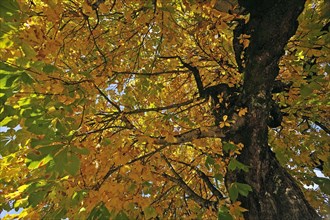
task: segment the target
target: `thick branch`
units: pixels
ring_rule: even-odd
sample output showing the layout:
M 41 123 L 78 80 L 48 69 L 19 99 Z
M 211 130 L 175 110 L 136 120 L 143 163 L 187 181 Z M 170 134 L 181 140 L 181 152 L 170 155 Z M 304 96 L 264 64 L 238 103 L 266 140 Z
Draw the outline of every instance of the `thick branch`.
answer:
M 178 57 L 183 66 L 190 70 L 193 74 L 195 79 L 198 90 L 201 97 L 204 97 L 205 93 L 204 95 L 204 88 L 201 78 L 198 68 L 187 63 L 183 61 L 184 60 L 180 57 Z
M 179 56 L 166 56 L 164 57 L 159 57 L 161 58 L 168 59 L 175 58 L 179 59 L 182 65 L 193 73 L 196 83 L 197 87 L 200 97 L 204 97 L 205 96 L 204 92 L 204 88 L 199 71 L 197 67 L 193 66 L 192 65 L 187 63 Z

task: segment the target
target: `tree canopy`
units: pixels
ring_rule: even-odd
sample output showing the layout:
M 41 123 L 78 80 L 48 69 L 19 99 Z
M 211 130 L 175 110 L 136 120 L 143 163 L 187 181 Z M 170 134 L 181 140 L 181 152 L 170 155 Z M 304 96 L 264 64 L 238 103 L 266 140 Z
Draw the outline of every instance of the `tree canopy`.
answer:
M 0 5 L 1 30 L 0 35 L 0 98 L 1 102 L 0 117 L 1 135 L 0 158 L 0 211 L 23 208 L 21 212 L 12 216 L 25 219 L 186 219 L 259 219 L 257 215 L 269 217 L 261 219 L 285 219 L 285 206 L 292 210 L 287 213 L 295 219 L 310 219 L 318 215 L 325 216 L 329 210 L 330 162 L 329 53 L 330 4 L 325 0 L 259 0 L 255 1 L 141 0 L 1 0 Z M 326 177 L 316 177 L 315 167 L 320 170 Z

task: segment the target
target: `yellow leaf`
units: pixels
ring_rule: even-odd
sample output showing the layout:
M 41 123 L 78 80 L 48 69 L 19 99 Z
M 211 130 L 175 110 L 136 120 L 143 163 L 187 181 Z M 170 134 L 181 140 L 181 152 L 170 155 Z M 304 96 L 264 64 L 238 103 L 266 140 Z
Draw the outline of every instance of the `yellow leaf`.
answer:
M 247 112 L 247 108 L 243 108 L 241 109 L 240 109 L 238 114 L 240 117 L 244 116 Z
M 219 128 L 223 128 L 225 125 L 222 121 L 219 126 L 221 127 Z

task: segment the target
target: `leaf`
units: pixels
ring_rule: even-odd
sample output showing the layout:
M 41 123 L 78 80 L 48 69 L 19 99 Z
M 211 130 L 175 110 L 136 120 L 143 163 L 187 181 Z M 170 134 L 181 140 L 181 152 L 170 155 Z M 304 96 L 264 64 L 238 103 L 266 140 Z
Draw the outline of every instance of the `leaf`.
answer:
M 238 184 L 233 183 L 229 189 L 229 196 L 232 202 L 235 202 L 237 200 L 239 192 L 237 185 Z
M 33 169 L 40 168 L 40 167 L 45 165 L 51 161 L 53 160 L 53 159 L 52 155 L 49 154 L 45 156 L 45 157 L 38 161 L 32 161 L 27 163 L 29 163 L 28 167 L 29 169 Z
M 231 158 L 231 159 L 228 165 L 228 169 L 231 171 L 238 169 L 238 170 L 242 170 L 246 172 L 248 171 L 248 166 L 247 166 L 242 163 L 238 161 L 234 158 Z
M 47 192 L 41 189 L 42 190 L 39 190 L 35 192 L 30 193 L 29 198 L 28 196 L 28 201 L 31 206 L 34 207 L 36 206 L 46 197 L 47 193 Z
M 227 211 L 225 211 L 219 210 L 218 215 L 218 220 L 232 220 L 234 219 L 230 214 L 227 209 Z
M 27 130 L 35 134 L 40 135 L 45 134 L 51 131 L 50 130 L 51 121 L 47 120 L 39 119 L 32 121 L 31 125 L 29 126 Z M 32 117 L 31 119 L 33 120 Z M 26 122 L 27 124 L 27 121 Z
M 121 211 L 115 216 L 114 220 L 129 220 L 129 218 L 125 212 Z
M 33 48 L 28 44 L 24 42 L 23 42 L 21 46 L 26 58 L 29 59 L 35 57 L 37 54 Z
M 111 215 L 111 214 L 104 204 L 102 203 L 93 208 L 88 217 L 87 216 L 87 220 L 94 220 L 105 219 L 109 219 Z
M 214 178 L 219 181 L 223 181 L 223 175 L 218 173 L 214 175 Z
M 223 145 L 223 150 L 228 153 L 230 151 L 235 151 L 237 149 L 236 145 L 231 143 L 225 142 Z
M 5 1 L 0 1 L 0 17 L 5 19 L 6 20 L 12 20 L 13 18 L 17 18 L 19 14 L 19 8 L 18 4 L 16 0 L 3 0 Z
M 145 208 L 144 209 L 144 215 L 146 219 L 150 219 L 158 217 L 157 216 L 157 215 L 156 211 L 153 207 L 149 206 Z
M 80 160 L 77 155 L 69 153 L 69 156 L 67 158 L 67 164 L 65 164 L 65 169 L 69 174 L 74 176 L 79 171 L 80 167 Z
M 300 92 L 303 97 L 306 97 L 310 95 L 313 91 L 313 90 L 310 86 L 306 85 L 305 85 L 301 87 Z
M 322 192 L 328 195 L 330 195 L 330 179 L 322 177 L 313 177 L 312 180 L 317 184 L 318 184 Z
M 238 115 L 241 117 L 245 115 L 247 112 L 248 111 L 247 108 L 241 108 L 239 111 Z
M 229 189 L 229 196 L 232 202 L 235 202 L 237 199 L 239 194 L 240 194 L 246 197 L 251 190 L 252 192 L 252 187 L 247 184 L 240 183 L 236 182 L 232 183 Z
M 0 73 L 1 79 L 0 84 L 0 88 L 2 88 L 3 89 L 12 87 L 12 86 L 19 77 L 19 75 L 15 74 L 8 75 L 10 74 L 2 75 Z
M 207 157 L 205 161 L 205 167 L 206 165 L 207 169 L 211 169 L 211 165 L 212 167 L 215 163 L 215 161 L 211 156 L 207 156 Z
M 251 186 L 247 184 L 239 183 L 236 182 L 237 187 L 239 194 L 240 194 L 246 197 L 248 194 L 248 193 L 252 191 L 252 190 Z
M 53 65 L 48 64 L 43 67 L 43 71 L 46 73 L 51 73 L 57 70 L 57 67 Z
M 18 123 L 18 117 L 16 116 L 8 116 L 10 117 L 6 117 L 1 121 L 0 122 L 0 127 L 5 127 L 3 126 L 10 127 L 15 127 Z
M 72 151 L 77 153 L 80 154 L 84 155 L 88 155 L 90 151 L 89 150 L 88 148 L 73 147 L 71 147 L 71 149 Z

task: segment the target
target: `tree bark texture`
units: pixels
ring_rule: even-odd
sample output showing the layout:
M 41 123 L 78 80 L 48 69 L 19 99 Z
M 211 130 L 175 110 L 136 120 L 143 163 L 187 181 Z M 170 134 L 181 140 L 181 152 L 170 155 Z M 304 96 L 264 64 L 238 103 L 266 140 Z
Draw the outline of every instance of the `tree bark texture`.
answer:
M 306 200 L 301 190 L 290 175 L 278 162 L 268 146 L 268 131 L 267 120 L 269 115 L 272 96 L 271 93 L 275 79 L 279 72 L 278 64 L 281 56 L 284 54 L 284 48 L 291 36 L 293 36 L 298 26 L 297 18 L 302 11 L 304 7 L 305 0 L 242 0 L 238 2 L 250 13 L 250 19 L 243 29 L 244 33 L 250 35 L 250 43 L 245 53 L 244 81 L 242 97 L 244 101 L 244 105 L 248 107 L 248 112 L 245 125 L 235 134 L 238 141 L 244 144 L 244 149 L 237 159 L 250 167 L 249 172 L 235 172 L 227 174 L 227 178 L 239 182 L 249 184 L 253 190 L 248 196 L 239 198 L 243 206 L 250 211 L 244 213 L 245 219 L 258 219 L 262 220 L 271 219 L 285 220 L 286 219 L 294 220 L 311 219 L 320 219 L 316 212 L 309 204 Z

